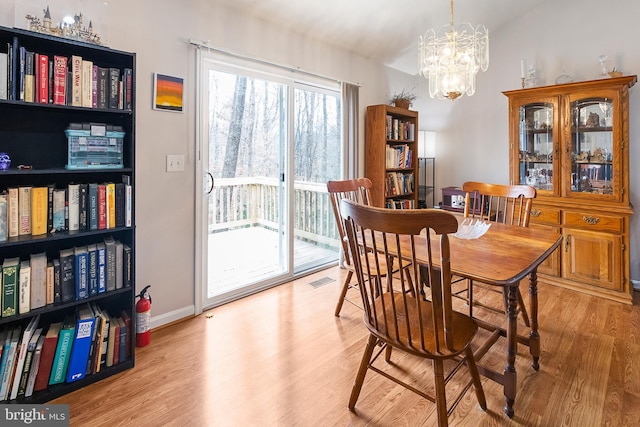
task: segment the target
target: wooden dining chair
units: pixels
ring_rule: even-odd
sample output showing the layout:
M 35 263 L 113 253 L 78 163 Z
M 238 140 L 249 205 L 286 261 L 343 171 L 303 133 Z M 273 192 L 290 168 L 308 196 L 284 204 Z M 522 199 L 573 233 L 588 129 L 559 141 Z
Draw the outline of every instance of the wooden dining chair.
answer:
M 344 301 L 351 303 L 359 307 L 357 303 L 350 300 L 347 296 L 348 290 L 357 285 L 351 283 L 354 271 L 349 252 L 344 223 L 340 210 L 340 204 L 341 200 L 346 199 L 354 201 L 362 204 L 369 205 L 371 199 L 370 190 L 372 187 L 372 182 L 367 178 L 357 178 L 356 179 L 329 181 L 327 183 L 327 189 L 329 193 L 335 219 L 343 252 L 344 261 L 342 266 L 347 270 L 347 276 L 342 286 L 339 298 L 335 310 L 335 316 L 339 316 L 343 305 Z M 384 273 L 386 276 L 386 269 Z M 386 264 L 382 268 L 385 268 Z
M 364 323 L 370 333 L 352 390 L 348 406 L 354 412 L 368 370 L 374 371 L 436 404 L 438 426 L 448 426 L 448 416 L 472 384 L 481 408 L 486 410 L 486 400 L 470 344 L 478 329 L 478 325 L 471 317 L 452 309 L 449 234 L 456 232 L 458 225 L 456 218 L 450 213 L 438 210 L 393 210 L 361 205 L 349 200 L 342 200 L 341 208 L 351 254 L 370 253 L 373 257 L 352 257 L 364 310 Z M 393 375 L 395 363 L 385 368 L 380 366 L 379 357 L 384 350 L 386 362 L 390 362 L 392 348 L 432 361 L 436 393 L 428 394 Z M 427 300 L 415 292 L 407 292 L 412 285 L 404 274 L 397 280 L 381 277 L 377 279 L 388 281 L 387 291 L 380 293 L 370 278 L 379 274 L 378 266 L 390 258 L 397 258 L 401 269 L 410 266 L 415 283 L 431 288 L 431 300 Z M 465 363 L 471 378 L 456 387 L 459 392 L 449 409 L 444 386 L 466 371 L 460 369 Z M 456 362 L 450 373 L 444 374 L 444 360 Z M 425 232 L 427 243 L 419 247 L 414 238 Z M 431 239 L 439 239 L 439 251 L 431 251 Z M 432 259 L 439 257 L 440 269 L 434 269 Z M 399 374 L 405 379 L 407 370 L 397 366 Z M 420 262 L 416 254 L 422 250 Z M 422 378 L 422 370 L 415 377 Z
M 526 185 L 511 185 L 493 184 L 469 181 L 463 184 L 462 189 L 466 194 L 465 201 L 464 216 L 468 218 L 479 219 L 484 221 L 497 222 L 522 227 L 528 227 L 529 225 L 532 202 L 536 195 L 536 191 L 534 187 Z M 473 306 L 475 305 L 495 311 L 506 311 L 506 289 L 497 290 L 493 287 L 483 287 L 489 290 L 503 292 L 503 309 L 498 309 L 493 306 L 474 301 L 473 294 L 474 281 L 467 280 L 466 298 L 469 308 L 469 315 L 473 317 Z M 518 304 L 523 320 L 527 327 L 531 325 L 528 315 L 520 290 L 518 288 Z

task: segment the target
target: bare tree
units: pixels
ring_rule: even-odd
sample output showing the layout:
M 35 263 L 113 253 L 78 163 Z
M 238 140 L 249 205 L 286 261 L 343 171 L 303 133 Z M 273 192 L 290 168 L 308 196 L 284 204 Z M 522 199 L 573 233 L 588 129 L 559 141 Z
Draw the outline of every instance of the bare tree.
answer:
M 247 78 L 239 75 L 236 81 L 233 100 L 232 117 L 229 127 L 228 138 L 226 146 L 222 175 L 223 178 L 230 178 L 235 177 L 238 160 L 239 149 L 242 133 L 242 129 L 246 94 Z

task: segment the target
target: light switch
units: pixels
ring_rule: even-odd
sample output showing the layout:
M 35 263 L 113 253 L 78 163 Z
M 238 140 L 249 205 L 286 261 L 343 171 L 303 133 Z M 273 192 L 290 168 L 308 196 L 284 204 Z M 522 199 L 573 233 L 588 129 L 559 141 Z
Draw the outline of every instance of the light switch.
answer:
M 184 155 L 167 155 L 166 160 L 166 172 L 179 172 L 184 171 Z

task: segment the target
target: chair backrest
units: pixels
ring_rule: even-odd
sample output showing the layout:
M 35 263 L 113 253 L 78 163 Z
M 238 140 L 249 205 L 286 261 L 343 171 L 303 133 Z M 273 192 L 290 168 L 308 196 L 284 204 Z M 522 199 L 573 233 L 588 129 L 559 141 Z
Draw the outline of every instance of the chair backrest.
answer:
M 366 206 L 345 199 L 341 204 L 349 245 L 363 303 L 365 323 L 368 329 L 380 339 L 415 354 L 434 353 L 445 353 L 459 351 L 461 346 L 456 341 L 452 317 L 450 254 L 448 234 L 457 232 L 458 222 L 452 214 L 441 210 L 395 210 Z M 428 286 L 431 290 L 431 301 L 426 300 L 417 289 L 411 289 L 411 284 L 405 274 L 381 276 L 379 265 L 390 260 L 399 263 L 399 271 L 410 269 L 415 286 Z M 439 239 L 439 250 L 432 252 L 431 239 Z M 440 269 L 433 268 L 433 257 L 439 257 Z M 355 254 L 367 254 L 367 256 L 352 256 Z
M 355 178 L 357 179 L 330 181 L 327 182 L 327 187 L 330 197 L 336 223 L 338 229 L 346 264 L 351 266 L 351 261 L 349 255 L 348 244 L 346 240 L 346 236 L 343 219 L 340 210 L 340 204 L 343 199 L 351 200 L 361 204 L 370 205 L 371 198 L 370 193 L 372 186 L 371 180 L 367 178 Z
M 526 185 L 513 185 L 491 184 L 479 182 L 465 182 L 461 188 L 466 194 L 464 216 L 474 218 L 481 218 L 486 221 L 499 222 L 524 227 L 528 227 L 530 219 L 530 214 L 532 205 L 532 201 L 536 196 L 536 191 L 534 187 Z

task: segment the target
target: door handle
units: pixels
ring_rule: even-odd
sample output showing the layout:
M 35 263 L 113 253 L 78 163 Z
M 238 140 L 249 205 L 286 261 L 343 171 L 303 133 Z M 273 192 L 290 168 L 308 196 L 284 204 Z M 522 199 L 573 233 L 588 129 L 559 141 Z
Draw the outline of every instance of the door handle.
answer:
M 212 191 L 214 186 L 214 179 L 211 173 L 210 172 L 206 172 L 207 175 L 210 183 L 209 188 L 206 192 L 207 195 L 211 194 Z

